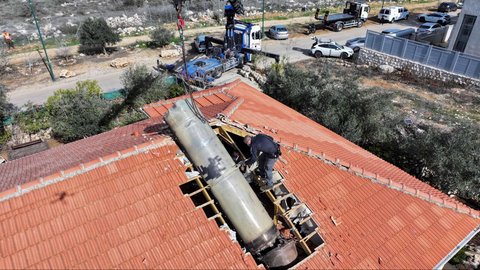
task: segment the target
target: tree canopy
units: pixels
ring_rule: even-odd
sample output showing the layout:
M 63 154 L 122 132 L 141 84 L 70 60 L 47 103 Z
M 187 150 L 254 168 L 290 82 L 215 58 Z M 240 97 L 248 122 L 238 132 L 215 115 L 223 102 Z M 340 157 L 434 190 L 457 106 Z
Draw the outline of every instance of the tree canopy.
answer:
M 64 142 L 69 142 L 96 134 L 102 131 L 100 121 L 102 117 L 110 108 L 109 104 L 105 100 L 101 98 L 101 90 L 96 81 L 87 81 L 77 82 L 75 89 L 65 89 L 57 90 L 53 96 L 49 97 L 46 103 L 46 107 L 51 117 L 51 122 L 52 130 L 56 138 Z
M 81 46 L 80 51 L 94 51 L 98 49 L 102 49 L 105 53 L 105 48 L 107 44 L 114 44 L 120 40 L 119 34 L 114 32 L 108 25 L 103 18 L 88 18 L 81 24 L 78 30 L 78 36 Z

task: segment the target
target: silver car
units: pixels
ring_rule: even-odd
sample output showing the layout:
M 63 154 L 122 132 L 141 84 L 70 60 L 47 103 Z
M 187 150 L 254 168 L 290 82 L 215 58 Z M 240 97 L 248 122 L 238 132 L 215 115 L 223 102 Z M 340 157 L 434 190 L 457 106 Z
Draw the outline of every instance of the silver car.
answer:
M 269 28 L 269 36 L 274 39 L 288 39 L 288 32 L 287 28 L 283 25 L 275 25 Z
M 353 49 L 354 52 L 357 52 L 366 45 L 365 44 L 366 37 L 356 37 L 358 38 L 351 39 L 346 42 L 345 46 L 349 47 L 349 48 Z

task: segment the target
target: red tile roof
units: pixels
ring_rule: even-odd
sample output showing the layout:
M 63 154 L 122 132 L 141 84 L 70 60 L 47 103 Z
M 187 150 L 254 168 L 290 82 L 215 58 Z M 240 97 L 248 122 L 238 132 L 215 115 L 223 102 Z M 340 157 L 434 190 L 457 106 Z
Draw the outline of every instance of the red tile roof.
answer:
M 296 149 L 285 156 L 287 164 L 277 163 L 277 167 L 285 176 L 287 186 L 313 209 L 320 224 L 320 231 L 326 242 L 326 246 L 299 267 L 302 268 L 432 268 L 453 250 L 457 244 L 480 225 L 480 220 L 469 215 L 459 213 L 453 210 L 457 208 L 463 212 L 478 217 L 479 212 L 469 208 L 438 190 L 421 181 L 282 104 L 243 82 L 236 81 L 223 87 L 219 87 L 212 90 L 232 96 L 237 101 L 237 105 L 216 113 L 228 115 L 229 119 L 273 136 L 289 149 Z M 149 116 L 160 117 L 164 114 L 152 112 Z M 333 225 L 332 218 L 337 221 L 338 226 Z
M 107 132 L 58 147 L 54 148 L 2 164 L 0 164 L 0 192 L 28 182 L 34 179 L 47 176 L 53 173 L 68 169 L 75 166 L 95 159 L 101 156 L 111 154 L 159 137 L 158 133 L 161 129 L 162 118 L 152 118 L 146 120 L 112 130 Z
M 277 162 L 276 168 L 287 178 L 285 185 L 313 210 L 315 219 L 320 225 L 320 233 L 325 241 L 325 246 L 317 251 L 319 252 L 296 268 L 305 269 L 333 268 L 346 269 L 359 268 L 366 269 L 380 268 L 387 269 L 407 268 L 414 269 L 431 269 L 451 251 L 470 233 L 480 224 L 480 220 L 465 214 L 461 214 L 405 193 L 392 189 L 357 176 L 334 165 L 327 164 L 321 160 L 290 149 L 282 155 L 286 162 Z
M 190 199 L 182 194 L 178 185 L 185 181 L 184 167 L 174 158 L 178 148 L 170 139 L 154 135 L 145 137 L 150 143 L 127 141 L 124 147 L 113 144 L 119 150 L 102 152 L 101 147 L 116 137 L 104 135 L 108 138 L 99 143 L 89 140 L 97 149 L 94 155 L 73 161 L 60 173 L 57 166 L 42 172 L 43 178 L 28 182 L 0 194 L 0 268 L 64 268 L 68 267 L 91 268 L 141 268 L 255 268 L 256 264 L 251 255 L 244 255 L 238 243 L 233 243 L 223 231 L 219 230 L 214 221 L 208 221 L 202 210 L 196 210 Z M 285 148 L 282 162 L 277 162 L 276 167 L 285 177 L 285 185 L 314 211 L 314 218 L 320 226 L 320 232 L 326 244 L 296 267 L 303 268 L 432 268 L 472 231 L 480 225 L 480 220 L 471 216 L 479 213 L 467 208 L 395 167 L 243 83 L 236 81 L 225 86 L 193 94 L 200 99 L 199 106 L 210 118 L 220 113 L 230 118 L 226 122 L 235 121 L 250 125 L 281 140 Z M 162 117 L 171 100 L 147 106 L 144 110 L 152 116 Z M 3 173 L 19 172 L 29 164 L 13 161 Z M 66 145 L 59 147 L 65 155 L 79 148 Z M 31 163 L 47 157 L 36 154 Z M 128 126 L 123 134 L 140 129 Z M 470 211 L 471 215 L 454 211 L 455 206 L 462 211 Z M 89 148 L 84 141 L 80 146 Z
M 244 255 L 239 245 L 231 241 L 227 233 L 219 229 L 214 221 L 209 221 L 201 209 L 196 210 L 190 198 L 183 195 L 178 185 L 186 180 L 184 165 L 174 159 L 178 148 L 170 139 L 157 139 L 151 142 L 124 151 L 119 155 L 110 155 L 84 166 L 74 168 L 62 176 L 49 178 L 42 181 L 32 181 L 28 186 L 32 191 L 0 203 L 0 269 L 23 268 L 80 268 L 84 269 L 101 268 L 127 268 L 131 269 L 150 268 L 183 268 L 217 269 L 234 268 L 239 269 L 256 268 L 256 263 L 251 255 Z

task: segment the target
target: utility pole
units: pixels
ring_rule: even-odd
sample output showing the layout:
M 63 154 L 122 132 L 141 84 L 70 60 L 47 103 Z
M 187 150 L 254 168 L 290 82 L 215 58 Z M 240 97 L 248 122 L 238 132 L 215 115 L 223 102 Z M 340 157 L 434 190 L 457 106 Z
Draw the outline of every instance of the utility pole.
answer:
M 53 81 L 55 81 L 55 77 L 54 75 L 52 66 L 48 56 L 47 52 L 43 38 L 38 21 L 36 15 L 36 13 L 34 5 L 32 4 L 32 0 L 28 0 L 32 15 L 38 31 L 40 40 L 42 44 L 43 49 L 45 54 L 46 60 L 47 69 L 49 73 L 52 80 Z
M 262 39 L 263 39 L 265 34 L 263 33 L 265 33 L 264 28 L 265 12 L 265 0 L 263 0 L 262 3 Z

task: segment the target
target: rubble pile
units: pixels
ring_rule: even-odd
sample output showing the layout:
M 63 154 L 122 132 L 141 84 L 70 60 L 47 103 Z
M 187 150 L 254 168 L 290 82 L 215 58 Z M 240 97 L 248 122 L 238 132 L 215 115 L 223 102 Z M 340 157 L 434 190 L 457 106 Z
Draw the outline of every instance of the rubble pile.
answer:
M 259 84 L 260 85 L 262 85 L 266 83 L 266 76 L 263 75 L 255 71 L 249 66 L 245 65 L 245 67 L 244 65 L 240 71 L 239 69 L 239 74 L 244 77 Z

